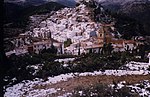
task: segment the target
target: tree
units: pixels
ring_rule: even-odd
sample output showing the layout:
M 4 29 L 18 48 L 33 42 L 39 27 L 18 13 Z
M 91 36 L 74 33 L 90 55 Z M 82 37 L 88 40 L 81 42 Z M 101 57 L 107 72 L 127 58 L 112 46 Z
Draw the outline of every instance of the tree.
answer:
M 104 44 L 102 50 L 102 54 L 106 54 L 110 55 L 112 53 L 113 49 L 113 47 L 111 43 L 107 43 L 109 44 Z
M 111 43 L 109 43 L 108 42 L 107 47 L 108 54 L 111 54 L 113 50 L 113 47 Z
M 90 0 L 88 4 L 88 6 L 92 8 L 96 8 L 97 6 L 97 4 L 96 6 L 97 2 L 93 0 Z
M 66 47 L 70 46 L 71 43 L 72 45 L 71 39 L 69 37 L 64 43 L 64 47 Z
M 57 54 L 57 48 L 52 44 L 50 48 L 46 49 L 45 47 L 41 52 L 42 53 L 48 53 L 53 54 Z
M 50 49 L 51 49 L 50 53 L 55 54 L 57 54 L 57 48 L 52 44 Z
M 80 2 L 81 4 L 85 4 L 86 5 L 87 4 L 86 0 L 81 0 Z
M 139 54 L 141 57 L 143 59 L 145 55 L 145 48 L 146 50 L 145 45 L 141 44 L 143 45 L 139 45 L 138 47 L 139 51 Z

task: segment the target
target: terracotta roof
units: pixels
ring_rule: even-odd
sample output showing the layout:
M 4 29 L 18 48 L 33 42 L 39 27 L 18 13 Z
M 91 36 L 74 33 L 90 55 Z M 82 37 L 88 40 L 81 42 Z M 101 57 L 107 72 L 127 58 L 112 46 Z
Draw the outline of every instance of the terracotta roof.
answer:
M 103 46 L 103 44 L 100 44 L 98 45 L 95 44 L 90 46 L 85 47 L 85 49 L 98 48 L 104 47 Z
M 45 41 L 41 41 L 32 43 L 35 45 L 46 44 L 50 44 L 52 42 L 49 40 Z
M 111 40 L 111 43 L 116 44 L 123 44 L 124 40 L 120 39 L 122 40 Z
M 57 43 L 62 43 L 52 38 L 50 40 Z
M 124 43 L 131 44 L 137 43 L 133 40 L 125 40 Z

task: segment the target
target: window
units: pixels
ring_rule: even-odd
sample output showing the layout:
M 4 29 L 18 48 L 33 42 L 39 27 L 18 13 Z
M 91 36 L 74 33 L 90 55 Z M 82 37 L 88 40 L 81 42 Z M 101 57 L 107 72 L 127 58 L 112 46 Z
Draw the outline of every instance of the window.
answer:
M 100 37 L 102 37 L 102 34 L 100 34 Z

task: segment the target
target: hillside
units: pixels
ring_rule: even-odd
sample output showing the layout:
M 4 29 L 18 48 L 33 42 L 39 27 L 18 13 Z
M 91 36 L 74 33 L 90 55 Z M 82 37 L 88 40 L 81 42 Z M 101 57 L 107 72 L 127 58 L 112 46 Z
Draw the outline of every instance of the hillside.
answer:
M 141 28 L 139 28 L 144 30 L 139 32 L 141 33 L 139 34 L 144 35 L 150 35 L 150 27 L 149 29 L 150 25 L 150 1 L 146 0 L 136 0 L 138 1 L 134 0 L 110 0 L 112 1 L 103 0 L 105 1 L 100 3 L 104 6 L 104 8 L 109 10 L 114 13 L 118 13 L 121 14 L 121 17 L 127 17 L 131 19 L 136 21 L 136 25 L 138 23 Z
M 149 74 L 150 72 L 146 70 L 145 66 L 150 66 L 146 63 L 133 62 L 135 63 L 131 63 L 127 64 L 127 67 L 131 69 L 127 70 L 128 69 L 123 70 L 113 70 L 97 71 L 91 72 L 77 73 L 79 72 L 74 73 L 70 73 L 58 75 L 59 76 L 48 77 L 47 80 L 39 79 L 37 78 L 32 81 L 28 80 L 25 80 L 15 85 L 6 88 L 5 96 L 8 97 L 13 97 L 11 96 L 20 97 L 24 96 L 37 97 L 35 96 L 42 97 L 48 97 L 46 96 L 53 97 L 91 97 L 87 95 L 92 95 L 92 97 L 96 97 L 99 95 L 98 97 L 104 97 L 106 96 L 99 96 L 101 95 L 109 95 L 106 97 L 116 97 L 115 95 L 119 95 L 117 97 L 124 97 L 124 95 L 131 95 L 134 97 L 146 97 L 150 95 L 149 87 L 150 85 L 149 80 L 150 82 L 150 76 Z M 143 68 L 143 70 L 141 69 L 137 69 L 139 68 Z M 103 85 L 107 85 L 104 88 Z M 14 81 L 16 80 L 15 78 Z
M 36 14 L 42 14 L 47 13 L 53 10 L 58 10 L 65 7 L 65 6 L 62 5 L 55 2 L 50 2 L 42 5 L 36 6 L 34 6 L 30 5 L 25 7 L 23 6 L 11 3 L 4 3 L 5 13 L 6 19 L 6 23 L 9 22 L 15 22 L 15 21 L 19 22 L 26 19 L 31 15 Z
M 119 12 L 121 13 L 121 12 L 126 15 L 136 20 L 142 24 L 143 24 L 144 29 L 146 33 L 144 33 L 150 35 L 149 33 L 150 29 L 149 26 L 150 28 L 150 2 L 127 2 L 129 3 L 125 3 L 122 7 Z
M 41 5 L 45 3 L 48 3 L 44 0 L 4 0 L 5 3 L 11 3 L 16 4 L 22 6 L 26 6 L 31 5 L 36 6 Z
M 74 7 L 66 7 L 55 2 L 52 2 L 37 6 L 31 5 L 27 7 L 16 5 L 12 6 L 12 9 L 17 11 L 15 13 L 8 9 L 7 10 L 10 15 L 13 13 L 15 19 L 10 20 L 4 29 L 6 37 L 5 51 L 8 61 L 7 61 L 10 65 L 7 69 L 3 78 L 4 84 L 3 88 L 4 90 L 4 97 L 150 97 L 150 46 L 146 44 L 147 40 L 143 35 L 146 35 L 142 23 L 133 17 L 127 15 L 130 10 L 135 9 L 130 7 L 129 8 L 125 7 L 124 13 L 120 13 L 120 9 L 116 11 L 117 7 L 111 11 L 104 7 L 103 5 L 91 0 L 88 2 L 85 1 L 81 2 Z M 119 0 L 116 0 L 117 4 L 120 4 Z M 143 7 L 137 11 L 142 11 Z M 124 0 L 120 0 L 122 4 Z M 110 0 L 114 3 L 115 0 Z
M 3 23 L 12 22 L 10 21 L 15 21 L 16 20 L 16 16 L 17 18 L 19 13 L 20 14 L 23 9 L 24 9 L 24 7 L 16 4 L 10 3 L 4 3 L 5 15 L 4 13 L 5 17 L 5 21 L 4 19 L 5 22 Z
M 5 18 L 4 22 L 5 20 L 4 30 L 5 32 L 4 33 L 5 37 L 15 36 L 14 35 L 11 31 L 12 29 L 15 30 L 15 29 L 17 30 L 13 33 L 18 32 L 17 29 L 22 29 L 23 31 L 26 27 L 26 26 L 28 23 L 29 16 L 36 14 L 41 14 L 50 13 L 51 11 L 55 11 L 65 7 L 65 6 L 62 5 L 55 2 L 50 2 L 42 5 L 36 6 L 29 5 L 31 6 L 26 6 L 26 7 L 11 3 L 4 3 L 5 13 Z M 24 32 L 19 32 L 22 33 Z M 5 29 L 6 27 L 6 31 Z

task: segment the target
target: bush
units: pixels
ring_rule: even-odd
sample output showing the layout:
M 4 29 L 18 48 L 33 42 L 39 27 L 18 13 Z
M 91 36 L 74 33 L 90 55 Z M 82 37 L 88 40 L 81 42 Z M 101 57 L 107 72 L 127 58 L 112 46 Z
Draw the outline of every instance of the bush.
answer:
M 64 42 L 64 47 L 66 47 L 70 46 L 71 43 L 72 45 L 71 39 L 66 39 L 68 40 Z
M 27 79 L 35 78 L 37 77 L 41 78 L 45 78 L 49 76 L 56 76 L 61 74 L 79 72 L 79 73 L 84 72 L 91 72 L 99 70 L 103 70 L 104 71 L 110 69 L 120 69 L 118 68 L 125 64 L 126 60 L 127 62 L 132 60 L 134 56 L 133 56 L 129 53 L 124 52 L 122 53 L 114 53 L 111 55 L 103 55 L 94 53 L 88 54 L 83 54 L 77 57 L 78 56 L 59 55 L 48 53 L 44 52 L 46 53 L 38 54 L 30 54 L 32 55 L 27 54 L 23 56 L 19 56 L 13 55 L 9 57 L 10 62 L 12 65 L 12 67 L 8 70 L 6 75 L 10 76 L 9 77 L 9 79 L 11 79 L 15 77 L 20 81 Z M 64 67 L 63 68 L 64 63 L 60 63 L 55 61 L 58 57 L 58 59 L 62 58 L 66 58 L 69 57 L 76 57 L 74 61 L 72 62 L 68 62 L 68 66 Z M 31 69 L 25 68 L 30 65 L 35 65 L 37 64 L 44 64 L 44 65 L 41 70 L 40 70 L 34 75 L 30 74 L 34 71 L 30 68 Z M 22 76 L 25 75 L 27 76 Z M 150 70 L 149 68 L 148 70 Z

